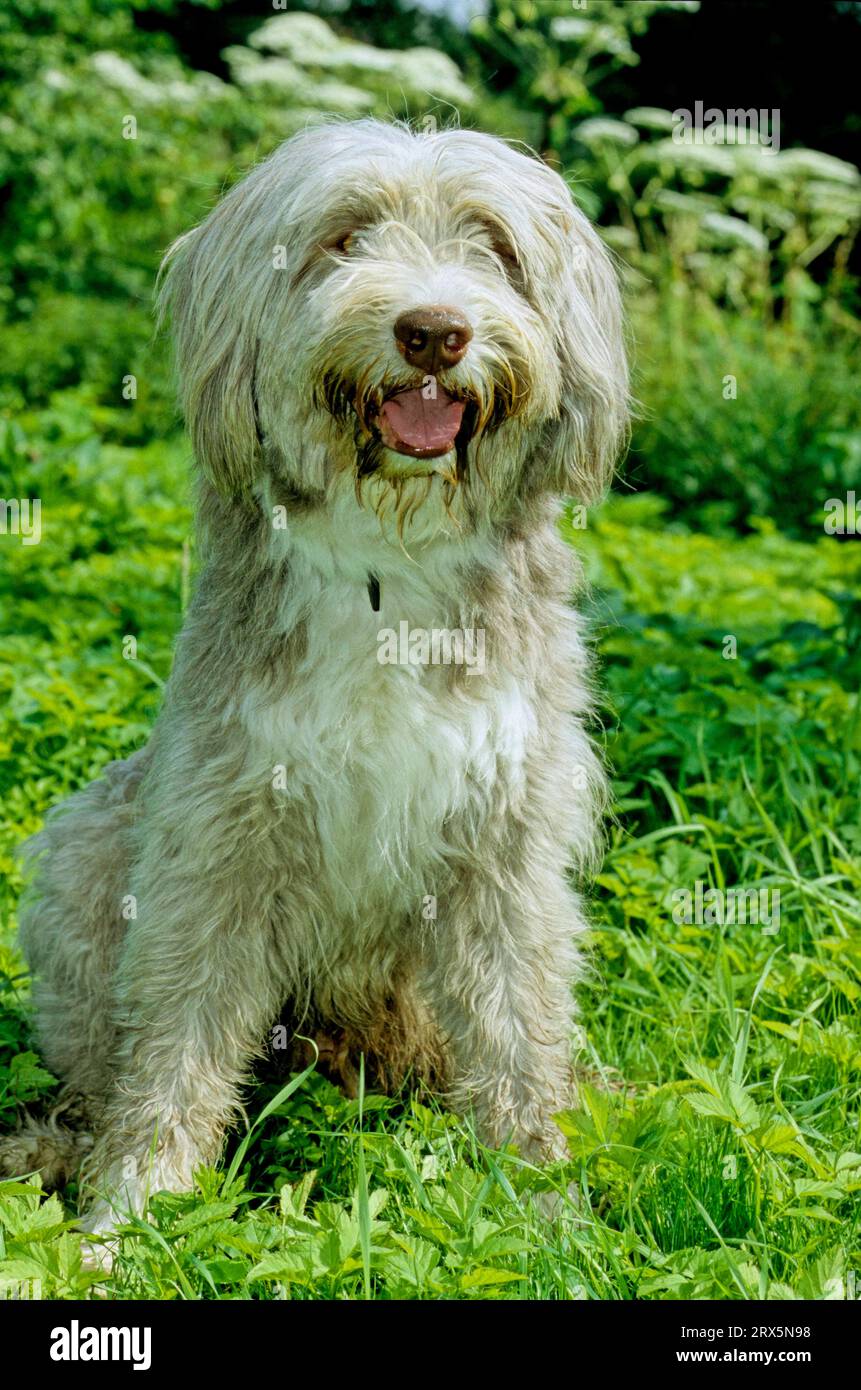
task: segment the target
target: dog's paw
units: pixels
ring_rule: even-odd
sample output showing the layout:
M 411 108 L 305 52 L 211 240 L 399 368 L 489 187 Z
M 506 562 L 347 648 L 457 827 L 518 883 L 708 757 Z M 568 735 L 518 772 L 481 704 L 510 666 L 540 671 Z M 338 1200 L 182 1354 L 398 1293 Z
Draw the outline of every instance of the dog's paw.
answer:
M 579 1220 L 582 1212 L 582 1197 L 575 1184 L 571 1184 L 565 1192 L 557 1190 L 547 1190 L 530 1194 L 532 1204 L 539 1215 L 545 1220 L 556 1223 L 563 1219 Z
M 86 1239 L 81 1242 L 80 1248 L 82 1268 L 87 1271 L 102 1274 L 110 1274 L 113 1269 L 114 1261 L 118 1248 L 118 1241 L 107 1239 L 102 1242 L 96 1243 L 92 1240 Z M 95 1288 L 94 1292 L 102 1294 L 101 1290 Z
M 52 1190 L 63 1187 L 78 1170 L 82 1161 L 92 1147 L 92 1138 L 88 1133 L 75 1131 L 58 1122 L 57 1117 L 63 1114 L 64 1108 L 58 1107 L 54 1114 L 44 1119 L 26 1116 L 18 1131 L 0 1140 L 0 1178 L 10 1178 L 36 1172 L 40 1174 L 45 1190 Z
M 105 1203 L 100 1203 L 88 1211 L 81 1219 L 80 1224 L 84 1239 L 81 1244 L 82 1265 L 87 1270 L 104 1273 L 111 1273 L 120 1242 L 115 1231 L 122 1220 L 112 1208 Z

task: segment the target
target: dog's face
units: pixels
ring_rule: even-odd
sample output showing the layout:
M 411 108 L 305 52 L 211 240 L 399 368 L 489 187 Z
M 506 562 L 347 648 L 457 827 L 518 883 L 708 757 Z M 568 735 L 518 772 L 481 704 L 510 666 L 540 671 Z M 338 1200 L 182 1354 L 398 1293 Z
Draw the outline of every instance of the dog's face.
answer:
M 337 481 L 349 475 L 360 499 L 366 483 L 381 514 L 390 499 L 400 527 L 434 492 L 466 521 L 503 509 L 519 496 L 542 491 L 571 492 L 588 501 L 605 486 L 626 420 L 626 375 L 617 285 L 608 256 L 559 177 L 543 164 L 486 135 L 456 130 L 426 136 L 372 121 L 318 127 L 294 137 L 229 193 L 203 225 L 181 240 L 171 252 L 166 290 L 174 321 L 186 413 L 200 463 L 222 490 L 246 489 L 268 471 L 304 496 L 323 500 Z

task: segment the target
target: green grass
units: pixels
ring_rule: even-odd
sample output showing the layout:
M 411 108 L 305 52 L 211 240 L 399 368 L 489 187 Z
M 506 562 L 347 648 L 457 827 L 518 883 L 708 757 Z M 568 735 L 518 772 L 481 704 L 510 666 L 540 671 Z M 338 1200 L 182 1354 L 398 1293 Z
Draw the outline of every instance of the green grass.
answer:
M 586 559 L 604 688 L 603 735 L 615 774 L 617 805 L 595 897 L 592 976 L 581 990 L 583 1087 L 581 1107 L 561 1117 L 571 1161 L 541 1174 L 510 1152 L 488 1153 L 458 1119 L 409 1097 L 346 1099 L 316 1073 L 250 1091 L 248 1135 L 233 1137 L 221 1170 L 203 1173 L 193 1195 L 153 1197 L 148 1217 L 129 1228 L 112 1276 L 82 1271 L 72 1203 L 42 1196 L 34 1182 L 0 1185 L 0 1279 L 39 1278 L 44 1297 L 81 1297 L 98 1277 L 116 1298 L 832 1298 L 861 1260 L 858 1226 L 861 943 L 859 652 L 861 549 L 813 531 L 806 541 L 785 539 L 766 524 L 744 539 L 691 534 L 649 494 L 613 500 L 570 537 Z M 105 421 L 69 393 L 49 410 L 7 426 L 0 453 L 6 495 L 42 497 L 43 540 L 38 547 L 0 536 L 0 875 L 0 1124 L 12 1124 L 18 1105 L 50 1093 L 53 1082 L 27 1048 L 27 983 L 15 945 L 15 900 L 20 886 L 11 848 L 39 825 L 49 805 L 143 742 L 157 708 L 191 578 L 186 444 L 180 439 L 133 448 L 99 443 Z M 759 887 L 781 896 L 781 925 L 675 924 L 672 895 L 700 880 L 706 888 Z M 528 1196 L 572 1184 L 582 1196 L 550 1224 Z M 123 660 L 122 639 L 136 636 L 139 660 Z

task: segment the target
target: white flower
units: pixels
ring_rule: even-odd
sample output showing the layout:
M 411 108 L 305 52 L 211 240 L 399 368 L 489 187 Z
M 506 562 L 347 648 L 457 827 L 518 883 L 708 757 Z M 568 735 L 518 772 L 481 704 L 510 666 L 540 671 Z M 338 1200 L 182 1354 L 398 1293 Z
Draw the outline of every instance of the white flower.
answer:
M 473 95 L 464 82 L 456 65 L 446 54 L 430 49 L 386 50 L 340 38 L 323 19 L 314 15 L 296 12 L 271 17 L 247 40 L 251 48 L 277 54 L 302 68 L 348 70 L 357 77 L 376 75 L 389 81 L 392 86 L 404 86 L 414 92 L 430 93 L 448 101 L 470 104 Z M 327 104 L 320 97 L 314 104 Z
M 807 178 L 844 184 L 861 184 L 861 176 L 858 169 L 852 164 L 822 152 L 803 148 L 795 148 L 780 152 L 777 158 L 778 166 L 781 173 L 792 175 L 800 175 Z
M 145 105 L 172 104 L 193 104 L 202 97 L 222 94 L 226 85 L 217 76 L 208 73 L 196 75 L 191 82 L 181 77 L 169 75 L 165 81 L 161 82 L 145 77 L 127 60 L 114 51 L 99 51 L 90 56 L 90 66 L 107 85 Z M 181 71 L 176 65 L 168 65 L 168 74 Z
M 579 140 L 586 144 L 608 143 L 623 146 L 631 146 L 638 143 L 637 132 L 629 125 L 609 117 L 596 117 L 585 120 L 575 127 L 573 132 Z
M 637 107 L 624 112 L 624 120 L 634 126 L 654 130 L 670 130 L 674 129 L 676 122 L 672 112 L 663 108 L 651 107 Z
M 702 230 L 709 234 L 711 240 L 718 243 L 741 245 L 762 255 L 768 253 L 768 241 L 764 234 L 744 220 L 713 212 L 709 212 L 704 215 L 700 224 Z

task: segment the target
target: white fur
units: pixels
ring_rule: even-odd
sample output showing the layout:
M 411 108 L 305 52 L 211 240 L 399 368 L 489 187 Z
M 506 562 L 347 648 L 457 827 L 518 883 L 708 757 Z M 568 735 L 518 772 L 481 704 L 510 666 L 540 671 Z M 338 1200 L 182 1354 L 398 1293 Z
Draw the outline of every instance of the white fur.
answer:
M 415 883 L 428 882 L 447 852 L 440 831 L 447 818 L 483 798 L 501 770 L 510 780 L 513 795 L 523 795 L 526 750 L 536 733 L 535 714 L 524 691 L 504 667 L 453 700 L 446 666 L 380 664 L 377 658 L 382 630 L 406 621 L 414 627 L 431 630 L 440 615 L 434 584 L 446 568 L 438 546 L 414 561 L 396 544 L 381 564 L 379 533 L 367 551 L 349 537 L 341 547 L 337 540 L 338 508 L 331 518 L 331 544 L 324 543 L 321 526 L 309 527 L 313 536 L 276 533 L 302 582 L 295 585 L 283 616 L 284 632 L 290 631 L 299 613 L 306 615 L 307 653 L 294 671 L 288 691 L 257 686 L 243 693 L 236 703 L 253 751 L 248 774 L 255 782 L 284 768 L 289 788 L 281 796 L 305 799 L 314 811 L 337 911 L 359 917 L 382 895 L 419 921 L 421 904 Z M 380 612 L 373 613 L 365 584 L 372 562 L 382 574 Z M 379 528 L 373 515 L 368 527 Z

